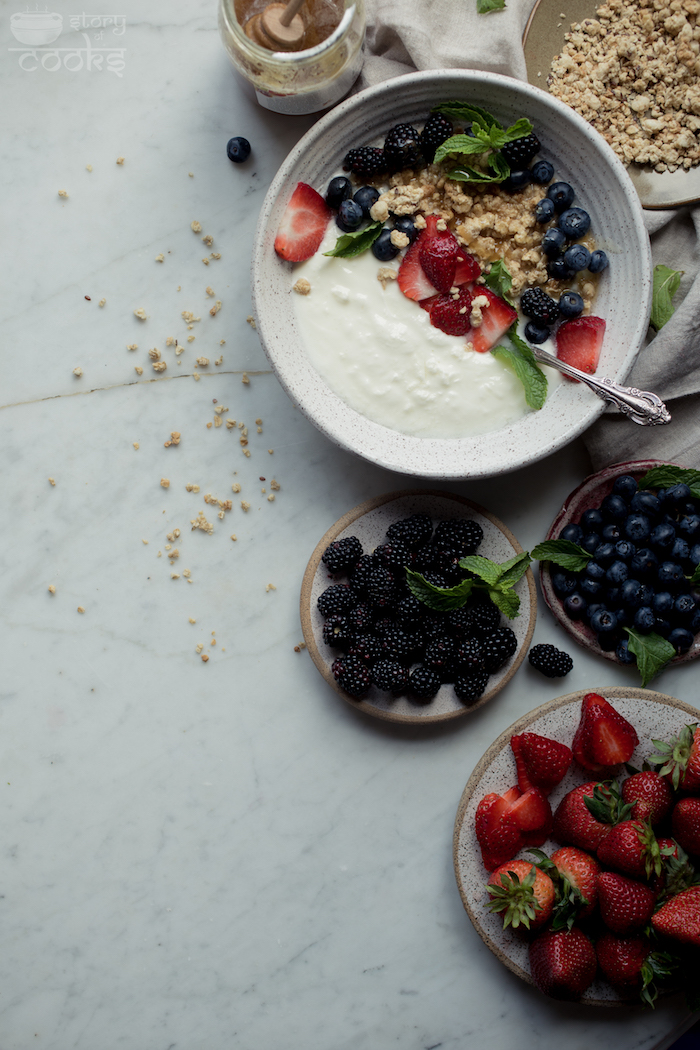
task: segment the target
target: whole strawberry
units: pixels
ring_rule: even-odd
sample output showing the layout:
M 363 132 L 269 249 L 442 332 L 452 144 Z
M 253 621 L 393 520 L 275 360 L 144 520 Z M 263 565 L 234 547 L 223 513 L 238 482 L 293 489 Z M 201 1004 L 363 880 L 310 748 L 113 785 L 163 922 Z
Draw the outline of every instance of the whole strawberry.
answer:
M 486 906 L 490 911 L 502 913 L 504 929 L 510 926 L 514 929 L 521 927 L 532 931 L 544 925 L 550 918 L 554 907 L 555 891 L 551 878 L 533 864 L 524 860 L 512 860 L 498 867 L 491 875 L 486 887 L 491 899 Z
M 688 797 L 678 801 L 673 809 L 671 822 L 672 834 L 675 839 L 686 852 L 695 855 L 700 855 L 700 797 Z
M 693 886 L 670 898 L 652 917 L 652 927 L 658 933 L 679 941 L 700 947 L 700 886 Z
M 655 903 L 655 895 L 650 888 L 641 883 L 614 872 L 602 872 L 598 878 L 598 902 L 602 920 L 611 931 L 625 935 L 641 929 L 651 918 Z
M 596 852 L 603 839 L 610 833 L 611 826 L 618 817 L 618 802 L 608 784 L 590 781 L 571 790 L 560 802 L 554 814 L 553 837 L 562 844 L 570 844 L 591 852 Z
M 557 999 L 568 1000 L 580 998 L 594 979 L 596 971 L 596 955 L 591 941 L 577 926 L 570 930 L 548 931 L 541 934 L 530 944 L 529 953 L 531 974 L 537 987 L 547 995 Z
M 646 770 L 633 775 L 623 782 L 621 793 L 623 802 L 633 805 L 630 816 L 636 820 L 647 821 L 653 826 L 659 824 L 666 816 L 670 810 L 672 803 L 672 792 L 667 780 L 658 772 L 651 770 Z
M 600 873 L 600 866 L 590 854 L 574 846 L 566 846 L 552 853 L 551 860 L 556 867 L 562 880 L 561 897 L 568 895 L 579 907 L 577 913 L 579 919 L 585 918 L 594 911 L 598 898 L 597 880 Z
M 647 939 L 640 935 L 622 936 L 609 932 L 604 932 L 596 942 L 596 952 L 600 969 L 604 977 L 616 988 L 625 995 L 638 991 L 642 1001 L 652 1007 L 658 994 L 654 980 L 667 978 L 675 968 L 673 958 L 666 953 L 653 952 Z
M 526 732 L 511 736 L 510 744 L 516 761 L 519 788 L 524 791 L 531 786 L 537 786 L 548 794 L 564 778 L 570 766 L 573 756 L 570 748 L 556 740 L 533 733 Z
M 650 825 L 640 821 L 626 820 L 615 825 L 598 847 L 597 854 L 600 864 L 638 879 L 648 878 L 661 874 L 662 864 L 659 846 Z
M 582 704 L 580 722 L 573 739 L 572 748 L 574 757 L 584 768 L 594 772 L 601 772 L 628 761 L 639 741 L 636 731 L 632 725 L 617 712 L 607 700 L 598 694 L 590 693 L 585 695 Z
M 674 788 L 693 793 L 700 793 L 700 728 L 696 722 L 685 727 L 678 736 L 669 742 L 653 740 L 659 753 L 649 758 L 649 763 L 660 767 L 659 772 L 662 776 L 669 777 Z

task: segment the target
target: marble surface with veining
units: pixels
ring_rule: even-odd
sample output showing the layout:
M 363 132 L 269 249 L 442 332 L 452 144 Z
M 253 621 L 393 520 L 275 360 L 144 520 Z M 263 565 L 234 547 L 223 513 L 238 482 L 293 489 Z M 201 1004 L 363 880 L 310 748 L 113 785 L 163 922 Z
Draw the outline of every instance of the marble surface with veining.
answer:
M 16 4 L 0 3 L 3 251 L 0 407 L 2 562 L 0 723 L 0 1046 L 4 1050 L 317 1050 L 369 1050 L 525 1046 L 651 1050 L 688 1016 L 679 999 L 666 1000 L 655 1012 L 593 1009 L 551 1002 L 510 974 L 481 943 L 463 910 L 452 871 L 451 840 L 457 802 L 475 762 L 498 734 L 528 709 L 565 692 L 635 681 L 621 669 L 576 650 L 574 672 L 552 683 L 524 665 L 494 702 L 445 728 L 404 729 L 357 714 L 329 689 L 302 650 L 298 606 L 302 574 L 317 540 L 341 514 L 370 496 L 406 487 L 406 480 L 334 448 L 289 402 L 272 373 L 250 323 L 250 257 L 257 213 L 278 164 L 315 118 L 285 118 L 263 111 L 230 67 L 218 37 L 214 0 L 127 0 L 117 9 L 55 0 L 65 26 L 57 47 L 122 48 L 123 69 L 79 67 L 62 52 L 58 69 L 25 59 L 9 29 Z M 578 443 L 507 478 L 436 486 L 474 499 L 498 515 L 527 549 L 541 539 L 565 496 L 589 472 L 585 451 Z M 693 703 L 697 668 L 665 671 L 654 687 Z M 231 165 L 224 148 L 232 134 L 249 138 L 254 154 L 246 165 Z M 566 641 L 542 606 L 534 641 Z M 122 15 L 126 24 L 72 28 L 70 18 Z M 246 458 L 239 427 L 215 426 L 215 418 L 234 419 L 249 428 Z M 200 510 L 215 529 L 210 533 L 190 527 Z M 156 374 L 147 351 L 156 348 L 168 369 Z M 183 310 L 200 318 L 188 329 Z M 181 443 L 164 447 L 174 430 Z

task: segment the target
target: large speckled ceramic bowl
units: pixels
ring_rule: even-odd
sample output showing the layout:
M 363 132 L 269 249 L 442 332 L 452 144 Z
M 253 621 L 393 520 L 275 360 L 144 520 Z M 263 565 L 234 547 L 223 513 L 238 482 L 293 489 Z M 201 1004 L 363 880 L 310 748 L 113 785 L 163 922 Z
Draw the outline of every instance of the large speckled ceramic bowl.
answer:
M 668 739 L 676 735 L 685 725 L 699 720 L 700 712 L 688 704 L 661 693 L 635 688 L 594 686 L 590 689 L 569 694 L 551 701 L 535 709 L 505 730 L 486 752 L 473 771 L 460 799 L 454 828 L 453 855 L 456 878 L 463 904 L 477 932 L 489 949 L 517 976 L 532 984 L 528 956 L 528 942 L 510 929 L 504 932 L 501 918 L 484 907 L 488 874 L 483 865 L 474 827 L 476 809 L 481 798 L 493 791 L 502 794 L 517 782 L 515 763 L 509 743 L 512 735 L 526 731 L 554 738 L 570 746 L 580 718 L 581 702 L 586 692 L 599 692 L 636 727 L 640 742 L 630 761 L 635 768 L 641 768 L 643 760 L 656 751 L 651 739 Z M 591 1005 L 616 1006 L 625 1001 L 605 980 L 597 979 L 583 996 L 582 1002 Z M 574 762 L 565 778 L 549 796 L 553 810 L 571 789 L 592 779 Z M 542 849 L 550 856 L 560 845 L 549 839 Z M 521 858 L 533 860 L 524 850 Z
M 417 490 L 391 493 L 368 500 L 349 511 L 332 526 L 319 541 L 309 561 L 302 583 L 300 613 L 304 639 L 315 665 L 329 685 L 355 709 L 386 721 L 421 724 L 450 721 L 468 714 L 493 699 L 511 679 L 526 655 L 535 627 L 537 598 L 532 571 L 528 570 L 514 589 L 521 602 L 518 616 L 507 621 L 501 616 L 501 622 L 511 627 L 516 636 L 518 647 L 512 658 L 489 678 L 485 692 L 476 700 L 467 704 L 458 699 L 451 684 L 443 684 L 435 697 L 427 703 L 419 703 L 406 694 L 396 697 L 373 686 L 364 698 L 356 699 L 339 686 L 332 673 L 332 663 L 340 653 L 323 642 L 323 618 L 317 607 L 318 596 L 331 584 L 346 582 L 346 576 L 332 577 L 321 560 L 324 551 L 332 541 L 350 536 L 357 536 L 367 554 L 386 541 L 386 530 L 393 522 L 417 513 L 429 514 L 435 525 L 438 521 L 461 518 L 476 521 L 482 528 L 484 535 L 477 553 L 498 562 L 503 562 L 522 552 L 522 548 L 508 528 L 490 512 L 463 497 L 448 493 Z
M 566 381 L 553 390 L 544 408 L 500 430 L 468 438 L 442 439 L 410 436 L 364 418 L 332 391 L 312 366 L 300 338 L 294 308 L 292 265 L 275 256 L 273 243 L 281 218 L 297 182 L 305 181 L 324 193 L 329 179 L 341 171 L 343 158 L 350 147 L 382 142 L 390 126 L 403 121 L 423 123 L 432 105 L 452 99 L 464 99 L 491 111 L 506 125 L 526 115 L 535 127 L 545 156 L 555 161 L 556 177 L 570 182 L 590 214 L 597 240 L 610 256 L 610 265 L 601 281 L 595 311 L 608 322 L 598 374 L 624 381 L 647 330 L 651 296 L 651 258 L 639 199 L 621 162 L 598 134 L 572 110 L 539 89 L 501 75 L 462 70 L 438 70 L 398 77 L 350 98 L 318 121 L 289 154 L 271 185 L 260 214 L 253 257 L 253 297 L 258 329 L 264 348 L 279 379 L 291 399 L 316 426 L 335 443 L 390 470 L 430 478 L 476 478 L 502 474 L 545 457 L 583 432 L 603 412 L 603 404 L 586 386 Z

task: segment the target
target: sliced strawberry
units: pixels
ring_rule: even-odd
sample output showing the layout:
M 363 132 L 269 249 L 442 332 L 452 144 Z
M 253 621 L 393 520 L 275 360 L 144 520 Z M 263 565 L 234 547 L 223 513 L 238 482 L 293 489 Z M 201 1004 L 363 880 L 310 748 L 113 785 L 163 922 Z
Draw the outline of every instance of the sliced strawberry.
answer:
M 594 374 L 598 366 L 606 325 L 603 319 L 593 316 L 583 316 L 563 322 L 556 333 L 557 357 L 564 362 L 588 374 Z
M 485 352 L 491 349 L 517 318 L 517 311 L 488 288 L 484 286 L 479 288 L 478 295 L 486 297 L 489 301 L 487 305 L 481 306 L 483 318 L 480 325 L 471 329 L 467 336 L 467 341 L 471 343 L 474 350 L 478 352 Z
M 449 335 L 464 336 L 470 327 L 470 315 L 472 299 L 472 293 L 465 288 L 461 288 L 458 295 L 442 294 L 431 300 L 430 317 L 432 325 Z
M 453 287 L 459 247 L 455 237 L 448 230 L 431 236 L 426 229 L 427 236 L 423 235 L 419 254 L 421 266 L 428 280 L 441 292 L 446 293 Z
M 475 830 L 482 854 L 483 863 L 488 870 L 492 870 L 511 859 L 523 845 L 522 833 L 516 822 L 508 813 L 510 806 L 516 797 L 511 790 L 504 797 L 491 792 L 481 800 L 475 813 Z M 520 793 L 516 787 L 515 792 Z
M 458 251 L 455 271 L 453 282 L 455 286 L 460 287 L 471 284 L 480 276 L 481 270 L 477 259 L 460 247 Z
M 526 732 L 512 737 L 510 743 L 515 758 L 518 777 L 518 785 L 524 792 L 530 786 L 535 785 L 541 788 L 545 793 L 549 793 L 563 778 L 568 770 L 573 757 L 570 748 L 560 742 L 534 733 Z
M 572 743 L 573 756 L 585 768 L 598 773 L 628 761 L 639 741 L 637 734 L 633 726 L 621 715 L 600 694 L 590 693 L 583 697 L 581 712 L 581 718 Z
M 294 262 L 306 260 L 316 253 L 324 236 L 332 211 L 317 191 L 301 181 L 295 189 L 285 210 L 274 243 L 275 250 L 283 259 Z
M 534 832 L 546 826 L 552 817 L 551 807 L 545 795 L 536 787 L 531 787 L 520 795 L 509 807 L 509 815 L 513 817 L 520 828 L 524 832 Z
M 422 239 L 427 231 L 423 231 L 409 248 L 399 268 L 397 280 L 398 285 L 404 295 L 413 300 L 420 302 L 438 294 L 437 288 L 430 283 L 421 266 L 420 259 L 420 248 Z

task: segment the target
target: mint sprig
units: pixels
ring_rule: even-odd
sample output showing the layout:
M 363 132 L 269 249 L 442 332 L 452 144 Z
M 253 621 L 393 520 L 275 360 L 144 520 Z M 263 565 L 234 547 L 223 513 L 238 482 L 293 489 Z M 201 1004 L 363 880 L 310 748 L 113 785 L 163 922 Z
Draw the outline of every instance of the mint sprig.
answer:
M 431 583 L 416 571 L 406 568 L 406 578 L 409 589 L 413 595 L 430 609 L 443 612 L 462 607 L 468 600 L 472 592 L 474 581 L 470 579 L 465 579 L 455 586 L 450 588 L 441 588 Z
M 511 368 L 522 384 L 524 389 L 526 402 L 531 409 L 540 410 L 546 402 L 548 386 L 547 378 L 539 367 L 530 348 L 517 334 L 517 323 L 516 321 L 506 333 L 512 345 L 508 348 L 500 344 L 490 350 L 493 356 L 501 360 Z
M 582 547 L 572 541 L 561 539 L 544 541 L 533 548 L 531 555 L 533 559 L 552 563 L 571 572 L 578 572 L 585 569 L 592 555 Z
M 690 468 L 684 468 L 668 464 L 652 468 L 642 477 L 638 483 L 639 488 L 646 489 L 664 489 L 677 484 L 687 484 L 691 491 L 691 495 L 696 498 L 700 498 L 700 471 Z
M 471 555 L 459 560 L 460 567 L 470 573 L 471 577 L 450 588 L 440 588 L 430 583 L 419 572 L 406 568 L 406 579 L 412 594 L 431 609 L 439 611 L 446 611 L 464 606 L 475 590 L 484 591 L 501 612 L 511 620 L 519 614 L 520 599 L 513 589 L 526 572 L 531 560 L 527 552 L 523 552 L 502 563 L 498 563 L 478 555 Z
M 333 249 L 324 253 L 324 256 L 347 258 L 352 258 L 369 249 L 379 236 L 384 226 L 383 222 L 373 221 L 361 230 L 342 234 L 337 240 Z
M 489 112 L 466 104 L 448 103 L 434 110 L 471 124 L 471 133 L 450 136 L 435 152 L 434 163 L 440 163 L 450 157 L 456 164 L 447 174 L 455 181 L 476 182 L 502 182 L 510 175 L 510 167 L 504 156 L 498 152 L 507 143 L 526 136 L 532 132 L 532 123 L 526 118 L 520 118 L 506 130 Z M 483 158 L 481 165 L 474 166 L 461 159 L 479 155 Z
M 500 259 L 491 264 L 489 272 L 484 277 L 484 284 L 496 294 L 512 305 L 511 291 L 513 280 L 503 260 Z
M 650 323 L 657 332 L 670 320 L 675 311 L 672 300 L 679 288 L 684 271 L 676 271 L 662 264 L 657 264 L 654 269 L 653 278 L 652 305 Z
M 487 14 L 493 11 L 501 10 L 505 8 L 506 4 L 505 0 L 477 0 L 476 5 L 477 14 Z
M 644 688 L 668 663 L 676 654 L 675 648 L 663 637 L 653 632 L 646 634 L 641 634 L 633 628 L 625 627 L 624 629 L 628 636 L 628 648 L 635 655 L 642 682 Z
M 475 120 L 479 120 L 486 124 L 490 124 L 502 129 L 502 124 L 491 114 L 479 106 L 460 100 L 453 100 L 433 106 L 432 113 L 439 113 L 466 124 L 470 124 Z

